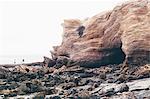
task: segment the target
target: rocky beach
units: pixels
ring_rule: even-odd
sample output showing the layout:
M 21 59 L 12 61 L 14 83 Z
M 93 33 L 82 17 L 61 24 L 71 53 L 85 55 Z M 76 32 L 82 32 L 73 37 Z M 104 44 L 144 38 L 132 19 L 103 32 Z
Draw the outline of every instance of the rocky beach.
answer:
M 30 66 L 22 65 L 13 67 L 13 70 L 14 69 L 12 73 L 12 67 L 8 68 L 3 67 L 2 69 L 1 67 L 0 82 L 0 89 L 1 97 L 19 99 L 45 99 L 43 98 L 50 99 L 104 99 L 142 99 L 144 98 L 149 99 L 150 97 L 150 65 L 146 65 L 142 67 L 140 68 L 142 69 L 136 69 L 139 67 L 132 67 L 124 69 L 125 71 L 121 70 L 122 64 L 119 65 L 111 65 L 103 66 L 99 68 L 86 68 L 78 66 L 77 65 L 72 67 L 66 67 L 65 65 L 58 69 L 57 69 L 53 67 L 48 67 L 34 66 Z
M 62 23 L 63 29 L 63 37 L 61 45 L 53 47 L 54 51 L 51 51 L 51 58 L 45 56 L 43 62 L 39 62 L 31 63 L 0 65 L 0 99 L 150 99 L 150 2 L 147 0 L 134 0 L 132 1 L 126 2 L 115 7 L 113 10 L 101 13 L 94 16 L 85 20 L 73 19 L 64 20 L 64 23 Z

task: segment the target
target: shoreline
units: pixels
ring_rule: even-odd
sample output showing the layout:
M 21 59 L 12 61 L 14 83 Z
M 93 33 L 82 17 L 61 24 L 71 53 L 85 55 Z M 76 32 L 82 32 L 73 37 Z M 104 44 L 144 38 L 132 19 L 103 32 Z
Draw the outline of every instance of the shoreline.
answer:
M 32 63 L 28 63 L 16 64 L 0 64 L 0 66 L 7 67 L 5 68 L 9 67 L 7 68 L 12 67 L 13 67 L 21 65 L 25 65 L 29 66 L 40 65 L 44 63 L 42 62 L 30 62 Z

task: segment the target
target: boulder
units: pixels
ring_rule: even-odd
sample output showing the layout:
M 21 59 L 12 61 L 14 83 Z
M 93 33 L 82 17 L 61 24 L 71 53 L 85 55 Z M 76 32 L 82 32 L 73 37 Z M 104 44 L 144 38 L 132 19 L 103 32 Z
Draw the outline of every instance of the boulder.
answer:
M 50 67 L 51 67 L 55 65 L 56 63 L 56 61 L 49 58 L 45 56 L 43 57 L 44 59 L 43 64 L 45 65 L 43 66 Z
M 118 84 L 120 85 L 116 86 L 115 91 L 116 93 L 120 92 L 121 93 L 122 92 L 129 91 L 129 88 L 127 84 L 125 83 L 121 83 L 123 84 Z

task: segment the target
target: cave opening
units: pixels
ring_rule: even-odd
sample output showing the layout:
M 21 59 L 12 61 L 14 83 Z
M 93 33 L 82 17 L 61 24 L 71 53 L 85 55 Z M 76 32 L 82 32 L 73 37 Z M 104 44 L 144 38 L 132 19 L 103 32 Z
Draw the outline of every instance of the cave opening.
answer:
M 93 61 L 94 60 L 90 61 L 87 61 L 79 62 L 79 65 L 85 67 L 93 68 L 102 66 L 111 65 L 118 64 L 116 65 L 121 64 L 125 61 L 126 56 L 122 49 L 121 50 L 121 46 L 120 48 L 115 48 L 107 49 L 103 49 L 103 55 L 106 55 L 104 57 Z
M 126 57 L 126 56 L 122 49 L 121 50 L 121 46 L 120 48 L 115 48 L 111 50 L 112 54 L 112 56 L 111 54 L 108 60 L 109 62 L 107 63 L 112 64 L 119 64 L 123 63 Z

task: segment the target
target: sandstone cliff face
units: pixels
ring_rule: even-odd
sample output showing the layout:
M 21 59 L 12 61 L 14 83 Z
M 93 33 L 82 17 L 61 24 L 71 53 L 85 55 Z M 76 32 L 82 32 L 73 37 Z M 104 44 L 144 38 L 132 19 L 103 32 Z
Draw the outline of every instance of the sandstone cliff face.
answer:
M 140 0 L 138 1 L 134 1 L 122 4 L 122 5 L 116 7 L 111 11 L 105 13 L 101 13 L 83 21 L 81 20 L 76 19 L 64 20 L 63 26 L 64 30 L 63 40 L 61 45 L 59 46 L 55 46 L 51 56 L 55 59 L 56 59 L 60 56 L 64 56 L 76 62 L 80 65 L 82 66 L 97 67 L 102 65 L 123 63 L 125 61 L 126 63 L 139 65 L 140 64 L 145 64 L 150 63 L 150 3 L 146 0 Z M 82 26 L 86 27 L 82 31 L 78 31 L 78 29 Z M 83 31 L 83 34 L 81 38 L 78 33 Z

